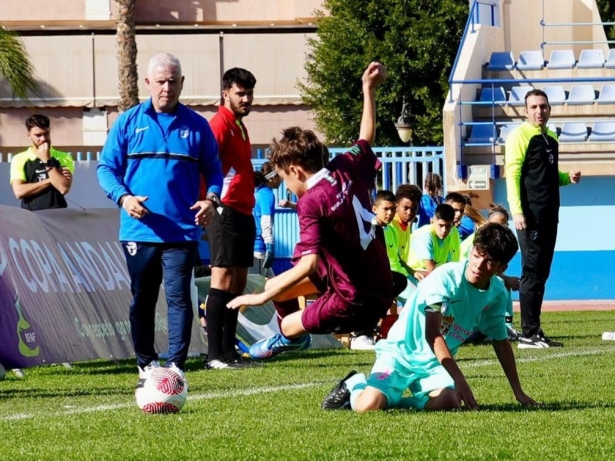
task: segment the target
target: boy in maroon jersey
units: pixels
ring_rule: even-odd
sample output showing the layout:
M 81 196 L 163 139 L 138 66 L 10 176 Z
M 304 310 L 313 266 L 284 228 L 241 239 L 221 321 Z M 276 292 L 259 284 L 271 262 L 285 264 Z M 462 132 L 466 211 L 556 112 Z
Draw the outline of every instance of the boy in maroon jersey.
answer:
M 299 218 L 300 238 L 293 256 L 294 267 L 267 282 L 263 293 L 239 296 L 227 304 L 229 308 L 261 305 L 272 299 L 278 313 L 281 333 L 255 343 L 249 350 L 253 358 L 266 359 L 285 351 L 306 349 L 312 343 L 309 333 L 320 334 L 372 330 L 391 305 L 394 298 L 393 282 L 381 228 L 374 223 L 369 191 L 375 187 L 375 178 L 380 162 L 370 148 L 375 138 L 375 88 L 387 78 L 384 67 L 378 63 L 370 63 L 362 77 L 364 101 L 359 140 L 345 154 L 337 156 L 324 167 L 326 149 L 313 132 L 295 127 L 284 130 L 282 137 L 271 144 L 271 162 L 289 190 L 298 196 L 297 210 Z M 301 312 L 297 297 L 319 294 L 319 298 Z

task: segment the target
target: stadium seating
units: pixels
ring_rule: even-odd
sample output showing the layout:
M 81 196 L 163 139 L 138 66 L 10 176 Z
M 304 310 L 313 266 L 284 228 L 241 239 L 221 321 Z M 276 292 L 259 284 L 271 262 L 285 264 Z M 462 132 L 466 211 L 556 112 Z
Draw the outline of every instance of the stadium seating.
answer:
M 559 140 L 561 143 L 574 142 L 572 143 L 585 142 L 588 137 L 587 128 L 585 123 L 579 122 L 565 122 L 562 127 L 561 132 L 559 136 Z
M 473 144 L 493 144 L 497 136 L 497 127 L 491 125 L 473 125 L 471 129 L 471 133 L 468 139 L 468 143 Z
M 581 85 L 574 85 L 572 86 L 567 100 L 567 104 L 571 105 L 588 104 L 592 104 L 596 99 L 595 91 L 592 84 L 583 84 Z
M 510 133 L 510 132 L 522 124 L 520 123 L 509 123 L 502 125 L 502 126 L 498 140 L 498 143 L 503 144 L 505 143 L 506 139 Z
M 577 68 L 582 69 L 600 69 L 604 67 L 605 63 L 605 59 L 603 51 L 600 49 L 586 49 L 581 51 L 578 63 L 577 64 Z
M 533 50 L 529 51 L 521 51 L 516 67 L 519 70 L 542 70 L 544 67 L 544 57 L 542 51 L 538 50 Z
M 577 83 L 572 75 L 572 81 L 567 86 L 558 82 L 548 83 L 538 87 L 546 93 L 552 106 L 560 106 L 548 128 L 557 135 L 562 143 L 576 144 L 581 143 L 615 143 L 615 122 L 603 121 L 594 122 L 591 117 L 606 118 L 609 114 L 594 104 L 615 104 L 615 78 L 613 84 L 604 84 L 600 89 L 597 83 L 583 82 L 581 78 Z M 492 146 L 503 146 L 511 132 L 521 124 L 524 116 L 517 107 L 524 106 L 526 92 L 533 90 L 531 78 L 537 75 L 511 74 L 520 80 L 515 86 L 483 86 L 475 103 L 484 108 L 473 114 L 479 117 L 477 121 L 490 122 L 479 125 L 470 125 L 465 144 L 471 147 Z M 544 60 L 545 56 L 542 50 L 531 50 L 521 51 L 517 63 L 512 52 L 493 52 L 485 68 L 491 70 L 545 71 L 541 79 L 560 79 L 567 72 L 548 74 L 548 69 L 560 69 L 572 71 L 576 69 L 601 69 L 615 69 L 615 47 L 608 54 L 606 59 L 603 49 L 591 49 L 581 50 L 577 63 L 574 50 L 551 50 L 549 62 Z M 570 113 L 578 120 L 583 120 L 578 116 L 583 115 L 587 116 L 583 122 L 567 121 L 562 116 L 568 116 L 566 106 L 584 106 L 589 108 L 579 108 Z M 500 106 L 494 114 L 486 107 L 489 103 Z M 602 145 L 592 149 L 605 149 Z M 490 123 L 495 115 L 495 124 Z M 574 151 L 575 147 L 571 146 L 567 148 Z
M 615 122 L 595 122 L 593 126 L 591 134 L 589 137 L 589 142 L 615 142 Z
M 525 96 L 529 91 L 533 90 L 533 86 L 514 86 L 511 90 L 508 102 L 512 105 L 525 105 Z
M 615 104 L 615 85 L 603 85 L 599 93 L 597 100 L 597 104 Z
M 574 54 L 572 50 L 553 50 L 550 55 L 550 59 L 547 65 L 547 69 L 573 69 L 575 66 L 575 58 Z
M 497 70 L 495 71 L 504 70 L 512 70 L 514 67 L 514 58 L 512 52 L 492 52 L 490 60 L 486 67 L 487 70 Z
M 566 94 L 563 86 L 559 85 L 552 85 L 548 86 L 544 86 L 542 89 L 547 95 L 549 102 L 551 106 L 556 105 L 562 105 L 566 100 Z
M 503 87 L 486 87 L 482 88 L 479 99 L 479 101 L 483 102 L 498 103 L 506 103 L 506 93 Z

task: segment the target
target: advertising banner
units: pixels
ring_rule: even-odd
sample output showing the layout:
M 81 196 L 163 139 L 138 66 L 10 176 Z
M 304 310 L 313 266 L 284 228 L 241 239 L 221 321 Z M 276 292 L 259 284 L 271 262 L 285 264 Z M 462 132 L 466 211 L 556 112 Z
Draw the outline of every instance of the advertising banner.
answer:
M 118 241 L 119 211 L 115 209 L 60 209 L 32 212 L 13 207 L 0 206 L 0 363 L 6 368 L 20 368 L 49 363 L 57 363 L 97 359 L 123 359 L 134 355 L 130 334 L 129 307 L 132 297 L 122 248 Z M 167 315 L 164 292 L 160 292 L 156 312 L 156 349 L 163 353 L 168 347 Z M 196 320 L 193 325 L 191 353 L 206 353 L 206 340 Z

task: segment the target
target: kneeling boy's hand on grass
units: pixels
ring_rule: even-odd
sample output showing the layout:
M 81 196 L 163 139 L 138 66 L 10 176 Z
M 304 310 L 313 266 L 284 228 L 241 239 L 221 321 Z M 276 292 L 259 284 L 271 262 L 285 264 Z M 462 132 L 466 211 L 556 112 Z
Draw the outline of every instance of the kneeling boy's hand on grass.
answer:
M 515 396 L 518 402 L 523 405 L 528 406 L 535 406 L 540 404 L 534 400 L 523 392 L 519 393 L 521 394 L 515 395 Z

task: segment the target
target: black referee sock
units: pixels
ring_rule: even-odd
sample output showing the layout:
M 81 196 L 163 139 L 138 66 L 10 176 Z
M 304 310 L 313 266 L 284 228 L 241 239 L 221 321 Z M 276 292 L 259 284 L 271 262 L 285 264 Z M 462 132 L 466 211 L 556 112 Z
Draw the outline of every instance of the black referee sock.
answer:
M 222 342 L 224 357 L 228 360 L 235 360 L 237 356 L 235 345 L 236 345 L 236 333 L 239 309 L 228 309 L 225 318 Z M 230 297 L 229 301 L 239 295 L 233 295 L 229 293 Z
M 231 311 L 225 306 L 229 301 L 235 297 L 229 293 L 223 290 L 212 288 L 210 290 L 206 305 L 207 336 L 208 338 L 208 360 L 212 360 L 217 359 L 222 360 L 224 355 L 223 338 L 223 333 L 227 314 Z

